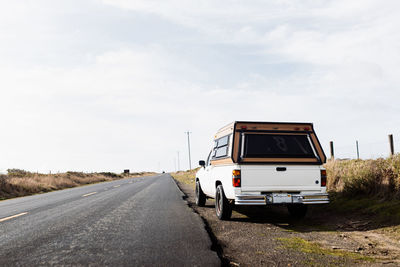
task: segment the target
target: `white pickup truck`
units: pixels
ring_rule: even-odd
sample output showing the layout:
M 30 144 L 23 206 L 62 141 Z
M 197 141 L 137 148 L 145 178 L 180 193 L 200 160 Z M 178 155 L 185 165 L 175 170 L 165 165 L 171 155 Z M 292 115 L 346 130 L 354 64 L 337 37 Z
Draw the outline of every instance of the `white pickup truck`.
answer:
M 300 218 L 305 216 L 308 204 L 321 204 L 330 203 L 326 189 L 326 171 L 322 165 L 326 161 L 326 157 L 314 131 L 312 123 L 245 122 L 237 121 L 222 128 L 216 133 L 211 150 L 206 161 L 202 160 L 198 163 L 201 167 L 196 174 L 196 205 L 204 206 L 207 198 L 215 198 L 216 215 L 223 220 L 230 219 L 234 205 L 259 205 L 282 204 L 287 205 L 289 213 L 293 216 Z

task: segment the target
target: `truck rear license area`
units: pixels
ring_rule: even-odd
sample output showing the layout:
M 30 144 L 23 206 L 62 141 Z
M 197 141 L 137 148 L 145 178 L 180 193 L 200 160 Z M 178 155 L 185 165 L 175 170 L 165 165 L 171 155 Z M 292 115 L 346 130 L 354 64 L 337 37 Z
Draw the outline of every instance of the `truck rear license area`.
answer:
M 292 196 L 291 194 L 283 193 L 271 193 L 273 194 L 266 195 L 265 200 L 266 200 L 266 204 L 270 204 L 272 203 L 276 204 L 283 203 L 292 203 Z

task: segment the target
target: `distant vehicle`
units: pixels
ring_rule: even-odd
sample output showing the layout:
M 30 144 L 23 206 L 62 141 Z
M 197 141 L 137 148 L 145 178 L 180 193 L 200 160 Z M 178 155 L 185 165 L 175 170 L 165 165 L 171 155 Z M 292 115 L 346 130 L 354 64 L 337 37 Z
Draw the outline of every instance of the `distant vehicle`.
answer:
M 222 128 L 216 133 L 211 150 L 206 160 L 199 161 L 200 169 L 196 174 L 196 185 L 195 190 L 196 202 L 197 206 L 204 206 L 207 198 L 215 198 L 216 215 L 222 220 L 231 218 L 232 209 L 233 205 L 257 205 L 286 204 L 291 216 L 300 218 L 305 216 L 308 204 L 321 204 L 330 203 L 326 189 L 326 171 L 322 165 L 326 161 L 326 157 L 313 128 L 313 123 L 248 122 L 236 121 Z
M 166 171 L 162 171 L 163 175 L 165 172 Z

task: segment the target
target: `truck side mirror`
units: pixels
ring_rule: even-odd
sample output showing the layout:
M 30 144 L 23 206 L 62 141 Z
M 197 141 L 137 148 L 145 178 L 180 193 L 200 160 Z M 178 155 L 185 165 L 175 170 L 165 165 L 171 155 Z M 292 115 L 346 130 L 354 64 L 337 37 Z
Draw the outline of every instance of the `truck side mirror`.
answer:
M 200 160 L 199 163 L 200 166 L 205 167 L 205 161 L 204 160 Z

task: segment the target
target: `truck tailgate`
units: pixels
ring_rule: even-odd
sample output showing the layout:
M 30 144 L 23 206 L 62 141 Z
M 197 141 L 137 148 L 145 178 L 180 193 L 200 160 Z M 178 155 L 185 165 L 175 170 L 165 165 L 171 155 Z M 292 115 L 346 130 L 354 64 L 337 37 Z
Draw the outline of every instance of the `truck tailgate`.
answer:
M 282 191 L 287 192 L 310 191 L 314 191 L 321 190 L 320 181 L 320 167 L 317 165 L 249 165 L 241 165 L 241 187 L 242 191 L 269 192 L 277 192 Z

